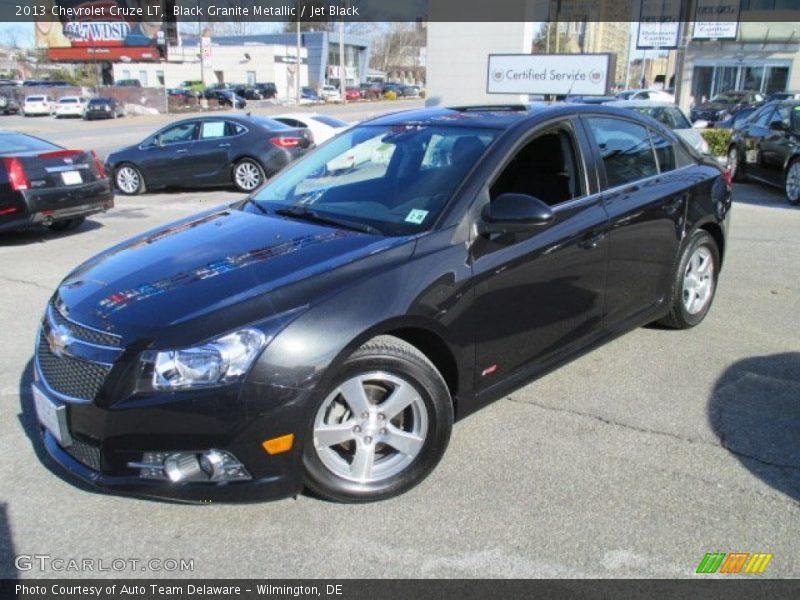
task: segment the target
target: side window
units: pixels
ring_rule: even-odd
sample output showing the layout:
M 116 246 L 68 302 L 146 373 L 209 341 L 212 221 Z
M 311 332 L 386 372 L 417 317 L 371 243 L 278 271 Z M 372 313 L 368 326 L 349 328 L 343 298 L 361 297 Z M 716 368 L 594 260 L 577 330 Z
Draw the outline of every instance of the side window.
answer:
M 658 174 L 658 168 L 649 135 L 645 128 L 632 122 L 611 118 L 589 117 L 587 121 L 591 132 L 598 146 L 605 169 L 608 187 L 615 187 Z
M 163 145 L 191 141 L 193 141 L 197 127 L 197 123 L 191 122 L 193 123 L 185 123 L 177 125 L 163 131 L 159 136 L 160 141 Z
M 201 140 L 214 139 L 225 137 L 225 121 L 204 121 L 202 123 L 200 137 Z
M 521 149 L 516 154 L 491 186 L 489 195 L 492 200 L 504 193 L 519 193 L 533 196 L 552 206 L 584 195 L 580 168 L 574 138 L 569 128 L 562 126 L 538 135 Z
M 274 120 L 281 122 L 290 127 L 299 128 L 306 127 L 296 119 L 285 117 L 281 117 Z
M 770 123 L 778 121 L 782 122 L 786 128 L 790 128 L 790 111 L 788 106 L 780 105 L 776 110 L 772 117 L 770 119 Z
M 226 136 L 236 136 L 241 134 L 245 132 L 246 128 L 238 123 L 230 122 L 226 122 Z
M 651 131 L 651 137 L 655 150 L 660 172 L 666 172 L 676 169 L 676 160 L 674 147 L 672 142 L 655 132 Z

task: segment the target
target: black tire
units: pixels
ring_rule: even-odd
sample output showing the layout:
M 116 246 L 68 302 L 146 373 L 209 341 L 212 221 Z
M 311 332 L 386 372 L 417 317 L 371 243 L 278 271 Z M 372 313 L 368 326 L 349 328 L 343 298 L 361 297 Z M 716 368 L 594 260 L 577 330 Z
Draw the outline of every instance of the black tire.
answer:
M 266 175 L 263 166 L 257 161 L 250 158 L 242 158 L 235 163 L 232 168 L 231 175 L 233 183 L 237 190 L 241 192 L 248 193 L 253 191 L 263 184 L 266 179 Z M 248 169 L 248 172 L 258 179 L 256 184 L 245 183 L 251 179 L 240 179 L 236 172 L 241 169 Z
M 146 190 L 146 186 L 143 174 L 141 172 L 136 166 L 131 163 L 123 163 L 114 168 L 114 185 L 117 190 L 126 195 L 138 195 L 144 193 Z M 128 186 L 124 184 L 120 185 L 120 181 L 123 172 L 133 172 L 139 183 L 133 187 Z
M 47 226 L 48 229 L 53 232 L 60 232 L 71 231 L 79 227 L 85 222 L 85 217 L 75 217 L 73 218 L 54 222 Z
M 785 196 L 790 205 L 796 206 L 800 205 L 800 193 L 794 188 L 794 192 L 790 192 L 790 188 L 789 183 L 790 173 L 792 173 L 792 177 L 797 178 L 798 176 L 798 169 L 800 169 L 800 159 L 796 158 L 791 161 L 787 167 L 784 177 L 784 188 Z M 795 174 L 791 172 L 795 170 Z
M 742 168 L 742 158 L 737 146 L 733 145 L 728 149 L 727 160 L 727 165 L 731 170 L 732 181 L 737 182 L 743 182 L 747 179 Z M 735 160 L 731 160 L 735 158 Z
M 351 503 L 383 500 L 403 493 L 421 482 L 438 464 L 448 444 L 453 424 L 453 406 L 446 383 L 431 361 L 415 347 L 393 336 L 379 336 L 365 343 L 347 359 L 326 393 L 315 407 L 309 424 L 307 440 L 303 452 L 306 487 L 321 497 L 334 501 Z M 349 446 L 353 453 L 351 466 L 355 461 L 355 450 L 361 443 L 375 446 L 372 450 L 377 465 L 387 457 L 409 460 L 398 472 L 364 482 L 346 478 L 324 463 L 315 443 L 315 424 L 331 397 L 336 397 L 338 388 L 355 377 L 370 373 L 375 373 L 399 379 L 414 396 L 414 407 L 408 406 L 397 415 L 412 427 L 415 419 L 426 423 L 425 434 L 418 434 L 423 441 L 413 458 L 405 458 L 404 453 L 394 450 L 391 445 L 381 443 L 378 435 L 388 430 L 378 429 L 373 442 L 365 424 L 360 440 L 350 440 L 338 446 L 330 446 L 346 452 Z M 391 396 L 392 391 L 388 391 L 386 396 L 376 398 L 373 394 L 371 408 L 380 412 L 383 400 Z M 350 414 L 345 421 L 359 422 L 358 415 Z M 389 423 L 396 427 L 395 418 L 389 414 Z M 423 419 L 417 419 L 425 407 Z
M 688 240 L 685 245 L 673 277 L 672 288 L 670 297 L 671 307 L 670 313 L 658 323 L 674 329 L 689 329 L 699 324 L 705 317 L 713 303 L 716 291 L 720 264 L 719 248 L 713 237 L 706 230 L 696 230 Z M 696 292 L 684 284 L 692 267 L 688 266 L 690 261 L 699 249 L 705 249 L 711 262 L 712 272 L 710 276 L 710 293 L 697 311 L 690 311 L 686 305 L 686 299 Z

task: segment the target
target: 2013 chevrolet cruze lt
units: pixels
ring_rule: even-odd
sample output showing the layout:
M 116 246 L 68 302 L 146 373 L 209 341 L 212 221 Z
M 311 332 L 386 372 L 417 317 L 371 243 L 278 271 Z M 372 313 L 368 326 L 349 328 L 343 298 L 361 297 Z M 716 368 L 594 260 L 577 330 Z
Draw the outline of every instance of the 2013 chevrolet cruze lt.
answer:
M 388 115 L 351 128 L 288 168 L 247 199 L 137 236 L 91 259 L 66 276 L 46 308 L 36 347 L 33 395 L 47 450 L 64 468 L 86 481 L 114 490 L 190 500 L 272 498 L 297 494 L 305 485 L 323 497 L 343 501 L 377 500 L 399 494 L 420 482 L 436 465 L 446 448 L 454 421 L 577 355 L 628 330 L 656 320 L 680 329 L 701 322 L 711 306 L 724 254 L 731 182 L 715 161 L 698 155 L 658 122 L 622 109 L 572 104 L 527 110 L 491 108 L 429 109 Z

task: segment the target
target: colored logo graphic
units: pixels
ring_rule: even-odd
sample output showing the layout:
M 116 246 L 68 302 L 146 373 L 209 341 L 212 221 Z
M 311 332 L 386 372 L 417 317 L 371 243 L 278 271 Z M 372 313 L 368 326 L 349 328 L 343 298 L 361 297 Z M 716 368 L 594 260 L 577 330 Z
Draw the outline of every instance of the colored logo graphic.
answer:
M 504 76 L 504 74 L 502 70 L 496 69 L 495 71 L 494 69 L 492 76 L 494 80 L 499 82 L 499 81 L 503 80 Z
M 591 82 L 596 83 L 602 81 L 603 76 L 602 72 L 596 69 L 595 69 L 591 71 L 590 70 L 589 77 Z
M 765 570 L 773 557 L 773 553 L 706 553 L 700 564 L 697 568 L 696 573 L 701 574 L 738 574 L 742 573 L 751 574 L 762 574 Z

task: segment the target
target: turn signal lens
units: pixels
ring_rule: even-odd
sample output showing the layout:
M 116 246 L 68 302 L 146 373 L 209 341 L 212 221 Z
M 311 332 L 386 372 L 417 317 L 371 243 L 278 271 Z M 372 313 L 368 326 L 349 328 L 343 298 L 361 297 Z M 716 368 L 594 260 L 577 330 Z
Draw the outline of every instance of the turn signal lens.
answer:
M 3 159 L 8 175 L 9 182 L 13 190 L 16 191 L 26 190 L 30 188 L 30 182 L 25 171 L 24 167 L 19 159 L 15 157 L 7 157 Z
M 91 152 L 96 169 L 100 178 L 106 178 L 107 174 L 103 163 L 98 156 L 95 151 L 92 150 Z
M 262 446 L 268 454 L 273 455 L 287 452 L 292 449 L 294 440 L 294 434 L 289 434 L 263 441 Z

